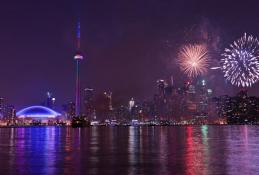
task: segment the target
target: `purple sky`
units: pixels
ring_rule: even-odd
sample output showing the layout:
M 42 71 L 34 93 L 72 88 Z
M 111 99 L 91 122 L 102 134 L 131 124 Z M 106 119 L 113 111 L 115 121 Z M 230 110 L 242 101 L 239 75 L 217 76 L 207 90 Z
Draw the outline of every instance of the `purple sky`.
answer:
M 19 109 L 25 106 L 41 103 L 44 99 L 46 91 L 51 91 L 57 99 L 58 106 L 74 99 L 75 64 L 73 58 L 75 51 L 75 30 L 77 14 L 76 9 L 81 10 L 81 20 L 82 50 L 86 57 L 82 64 L 82 87 L 93 87 L 98 92 L 110 90 L 124 102 L 133 96 L 139 99 L 146 99 L 151 98 L 155 90 L 155 81 L 160 78 L 167 78 L 173 75 L 178 86 L 186 79 L 175 64 L 176 51 L 181 45 L 192 42 L 205 42 L 211 44 L 214 60 L 219 60 L 223 48 L 228 46 L 232 41 L 242 36 L 244 32 L 258 36 L 259 28 L 258 18 L 259 14 L 257 1 L 247 1 L 243 2 L 216 0 L 212 1 L 186 0 L 133 0 L 121 1 L 109 0 L 97 1 L 93 0 L 81 2 L 80 8 L 73 0 L 60 1 L 46 0 L 42 1 L 28 0 L 13 0 L 2 2 L 0 8 L 0 78 L 1 82 L 0 95 L 6 98 L 9 103 L 13 104 Z M 207 77 L 210 85 L 214 87 L 218 94 L 230 93 L 238 89 L 224 82 L 221 71 L 212 71 Z M 258 84 L 249 89 L 250 93 L 259 95 Z

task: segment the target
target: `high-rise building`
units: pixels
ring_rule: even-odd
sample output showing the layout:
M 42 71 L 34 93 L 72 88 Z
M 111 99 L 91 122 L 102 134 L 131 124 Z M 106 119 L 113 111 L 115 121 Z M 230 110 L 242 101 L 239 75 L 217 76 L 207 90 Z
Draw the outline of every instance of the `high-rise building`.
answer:
M 259 124 L 259 120 L 258 116 L 259 112 L 259 98 L 251 96 L 248 96 L 247 91 L 241 90 L 236 96 L 232 97 L 226 96 L 222 96 L 216 99 L 218 106 L 218 112 L 220 117 L 226 117 L 228 125 L 229 124 Z
M 10 125 L 14 125 L 16 120 L 16 111 L 13 105 L 10 105 L 5 102 L 4 98 L 0 97 L 0 120 L 4 120 L 5 121 Z
M 49 92 L 47 92 L 46 95 L 47 95 L 46 104 L 47 107 L 51 108 L 51 102 L 52 94 Z
M 94 118 L 95 114 L 94 96 L 94 90 L 90 88 L 85 88 L 84 91 L 83 97 L 83 101 L 84 113 L 89 120 L 90 118 L 90 120 Z
M 74 116 L 75 118 L 75 103 L 74 102 L 70 102 L 66 104 L 65 104 L 62 106 L 63 108 L 64 113 L 67 120 L 71 120 Z
M 130 98 L 132 99 L 129 101 L 129 108 L 128 106 L 129 110 L 130 111 L 131 111 L 135 104 L 134 98 Z
M 108 99 L 108 110 L 109 108 L 108 117 L 109 119 L 114 120 L 115 118 L 114 112 L 112 98 L 113 100 L 112 92 L 110 91 L 106 92 L 104 92 L 104 96 Z
M 55 99 L 52 95 L 52 93 L 48 92 L 46 93 L 47 97 L 46 102 L 45 101 L 44 106 L 48 107 L 49 108 L 54 109 L 56 98 Z
M 15 125 L 16 121 L 16 111 L 14 107 L 15 106 L 10 105 L 6 105 L 5 110 L 5 117 L 8 122 L 9 125 Z

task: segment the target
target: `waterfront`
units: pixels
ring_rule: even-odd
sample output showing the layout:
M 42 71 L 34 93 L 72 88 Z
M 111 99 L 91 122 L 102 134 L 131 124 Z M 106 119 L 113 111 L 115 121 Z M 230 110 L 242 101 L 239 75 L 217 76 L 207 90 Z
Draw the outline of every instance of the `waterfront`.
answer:
M 94 127 L 73 129 L 69 127 L 39 127 L 17 128 L 0 128 L 0 174 L 62 174 L 130 174 L 134 175 L 139 174 L 194 174 L 259 174 L 259 168 L 256 163 L 259 161 L 259 126 L 204 126 L 175 126 L 131 127 Z

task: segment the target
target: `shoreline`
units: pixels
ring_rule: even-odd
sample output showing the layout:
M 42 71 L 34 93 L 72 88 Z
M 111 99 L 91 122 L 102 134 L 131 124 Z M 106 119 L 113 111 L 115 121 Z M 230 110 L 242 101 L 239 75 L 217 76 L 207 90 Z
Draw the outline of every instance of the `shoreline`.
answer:
M 87 128 L 108 127 L 112 128 L 117 127 L 137 127 L 135 128 L 144 127 L 180 127 L 197 126 L 258 126 L 259 124 L 188 124 L 184 125 L 93 125 L 82 127 L 76 127 L 79 128 Z M 67 126 L 49 125 L 34 125 L 36 126 L 31 125 L 29 126 L 0 126 L 0 128 L 37 128 L 52 127 L 69 128 L 75 128 L 71 126 Z

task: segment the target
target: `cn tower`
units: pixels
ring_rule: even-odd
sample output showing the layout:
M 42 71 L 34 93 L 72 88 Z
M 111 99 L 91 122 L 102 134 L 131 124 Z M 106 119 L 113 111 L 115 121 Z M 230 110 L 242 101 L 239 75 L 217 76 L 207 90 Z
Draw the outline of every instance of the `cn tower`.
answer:
M 77 23 L 76 40 L 76 53 L 74 57 L 74 59 L 76 62 L 76 87 L 75 104 L 75 113 L 76 117 L 79 117 L 80 115 L 81 100 L 80 93 L 80 64 L 83 59 L 83 57 L 80 50 L 81 50 L 81 36 L 80 25 L 80 21 L 79 19 Z

